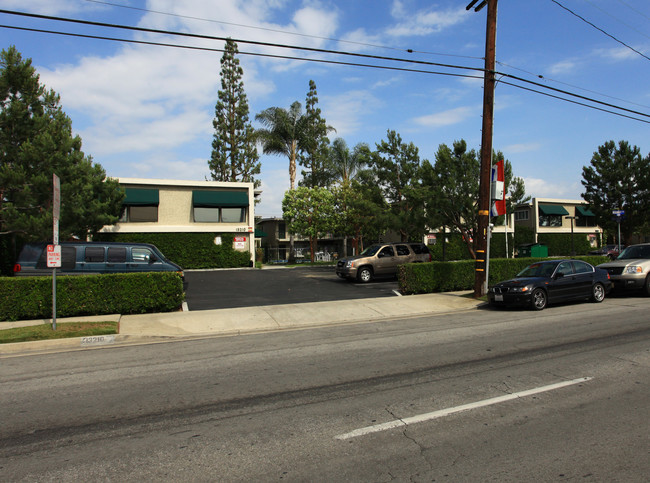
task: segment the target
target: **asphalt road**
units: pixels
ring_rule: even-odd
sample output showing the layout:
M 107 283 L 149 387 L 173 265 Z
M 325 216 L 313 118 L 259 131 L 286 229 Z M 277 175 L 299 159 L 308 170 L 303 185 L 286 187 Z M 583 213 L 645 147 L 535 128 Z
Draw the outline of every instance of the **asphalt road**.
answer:
M 288 268 L 215 270 L 201 271 L 186 271 L 185 276 L 187 282 L 186 300 L 190 310 L 208 310 L 213 309 L 299 303 L 396 296 L 395 291 L 399 287 L 396 278 L 383 279 L 364 284 L 343 280 L 336 276 L 334 266 Z
M 2 358 L 0 409 L 0 481 L 8 481 L 448 481 L 646 481 L 650 470 L 650 405 L 650 297 L 611 298 L 600 304 L 570 304 L 548 308 L 542 312 L 477 310 L 460 314 L 315 329 Z

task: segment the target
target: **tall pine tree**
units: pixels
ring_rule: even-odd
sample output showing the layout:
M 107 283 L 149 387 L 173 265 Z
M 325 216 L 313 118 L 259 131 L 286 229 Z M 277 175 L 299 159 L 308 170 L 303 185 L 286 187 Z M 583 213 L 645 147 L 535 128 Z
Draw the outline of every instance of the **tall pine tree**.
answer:
M 212 145 L 212 155 L 208 164 L 211 171 L 212 179 L 217 181 L 246 182 L 253 182 L 255 187 L 259 187 L 261 182 L 254 177 L 262 172 L 256 145 L 255 131 L 249 120 L 249 108 L 242 78 L 243 70 L 236 56 L 238 52 L 237 44 L 232 39 L 227 39 L 224 53 L 221 59 L 221 88 L 218 93 L 218 100 L 215 106 L 215 117 L 213 121 L 214 133 Z
M 333 127 L 327 125 L 325 120 L 321 114 L 321 109 L 317 106 L 318 102 L 318 96 L 315 81 L 309 80 L 309 91 L 306 97 L 306 135 L 299 160 L 299 164 L 307 169 L 302 171 L 303 179 L 301 184 L 308 187 L 324 187 L 329 185 L 331 181 L 332 175 L 327 165 L 329 140 L 326 135 L 330 132 L 335 131 Z

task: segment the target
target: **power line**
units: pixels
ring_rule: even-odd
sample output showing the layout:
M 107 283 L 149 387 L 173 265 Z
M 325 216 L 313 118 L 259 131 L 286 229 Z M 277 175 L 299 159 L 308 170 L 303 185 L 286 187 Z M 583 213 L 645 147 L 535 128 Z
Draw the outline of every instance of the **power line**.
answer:
M 578 18 L 589 25 L 622 45 L 638 54 L 648 60 L 650 60 L 650 57 L 646 56 L 646 55 L 630 46 L 607 32 L 573 11 L 560 3 L 556 0 L 549 0 L 554 3 L 560 7 Z
M 411 59 L 407 59 L 335 50 L 284 44 L 251 40 L 191 33 L 122 25 L 84 20 L 59 17 L 0 9 L 0 13 L 25 17 L 94 26 L 150 33 L 195 38 L 205 40 L 212 40 L 225 41 L 229 39 L 241 44 L 247 44 L 265 47 L 281 48 L 306 51 L 310 52 L 358 57 L 381 60 L 410 63 L 456 69 L 478 71 L 483 71 L 483 68 L 456 65 Z
M 406 72 L 428 74 L 477 79 L 483 79 L 482 75 L 474 75 L 416 69 L 402 67 L 357 63 L 315 58 L 302 57 L 256 52 L 249 52 L 238 50 L 238 54 L 252 56 L 288 60 L 294 60 L 310 62 L 359 67 Z M 192 50 L 215 52 L 224 52 L 225 50 L 220 48 L 216 48 L 193 46 L 185 44 L 179 44 L 128 39 L 104 36 L 57 31 L 5 25 L 0 25 L 0 28 L 4 28 L 16 30 L 50 34 L 98 40 L 102 40 L 145 45 L 168 47 Z
M 389 70 L 418 73 L 482 79 L 482 76 L 423 70 L 419 69 L 380 65 L 366 64 L 282 55 L 240 51 L 240 54 L 288 60 L 308 61 L 313 62 Z M 395 58 L 313 48 L 244 40 L 235 40 L 236 42 L 298 50 L 314 51 L 321 53 L 338 54 L 380 60 L 385 60 L 416 64 L 478 71 L 482 73 L 483 68 L 451 65 L 408 59 Z M 76 37 L 149 45 L 189 49 L 195 50 L 223 52 L 223 49 L 192 46 L 177 44 L 127 39 L 21 27 L 0 25 L 1 28 L 5 28 Z M 166 31 L 86 21 L 0 10 L 0 13 L 6 13 L 39 18 L 98 26 L 163 34 L 214 40 L 226 40 L 226 38 L 179 32 Z M 591 98 L 552 87 L 509 74 L 500 72 L 493 72 L 497 75 L 501 75 L 517 81 L 531 84 L 566 95 L 627 112 L 643 117 L 650 117 L 650 115 L 611 104 Z M 514 84 L 500 81 L 504 84 L 543 94 L 539 91 Z M 617 113 L 578 102 L 574 103 L 606 112 Z M 573 102 L 565 98 L 550 95 L 548 96 Z M 623 115 L 628 118 L 646 122 L 634 117 Z
M 117 4 L 102 0 L 84 0 L 88 2 L 149 13 L 153 13 L 172 17 L 192 20 L 196 20 L 224 25 L 239 27 L 289 35 L 316 39 L 361 46 L 392 50 L 400 52 L 417 53 L 442 56 L 482 60 L 482 57 L 471 56 L 456 54 L 416 50 L 408 48 L 401 48 L 378 44 L 348 40 L 313 35 L 296 32 L 291 32 L 284 30 L 236 23 L 223 21 L 201 17 L 171 13 L 162 11 Z
M 606 94 L 601 92 L 592 90 L 572 84 L 568 83 L 555 79 L 547 77 L 541 74 L 536 74 L 530 71 L 513 66 L 500 61 L 496 61 L 496 63 L 502 66 L 522 72 L 537 78 L 563 85 L 569 87 L 601 96 L 607 98 L 627 103 L 633 105 L 650 109 L 650 106 L 638 103 L 617 97 Z
M 634 31 L 643 36 L 647 38 L 650 38 L 646 33 L 641 31 L 621 20 L 612 14 L 602 8 L 590 0 L 587 0 L 588 4 L 589 3 L 595 8 L 599 10 L 606 15 L 610 17 L 623 25 L 629 29 Z

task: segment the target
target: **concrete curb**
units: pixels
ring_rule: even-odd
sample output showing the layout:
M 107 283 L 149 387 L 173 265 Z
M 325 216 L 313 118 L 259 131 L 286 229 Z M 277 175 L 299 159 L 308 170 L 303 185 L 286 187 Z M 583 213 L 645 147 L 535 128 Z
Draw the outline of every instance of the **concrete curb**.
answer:
M 74 321 L 118 321 L 120 325 L 120 334 L 90 338 L 75 338 L 5 344 L 0 344 L 0 357 L 34 353 L 44 353 L 63 350 L 81 350 L 100 347 L 165 342 L 172 340 L 284 330 L 367 322 L 422 316 L 429 316 L 473 310 L 485 303 L 466 296 L 469 292 L 454 292 L 393 297 L 265 306 L 248 307 L 200 311 L 129 315 L 121 316 L 117 314 L 100 316 L 57 319 L 60 323 Z M 5 328 L 29 326 L 52 322 L 48 319 L 35 321 L 4 322 L 0 327 Z

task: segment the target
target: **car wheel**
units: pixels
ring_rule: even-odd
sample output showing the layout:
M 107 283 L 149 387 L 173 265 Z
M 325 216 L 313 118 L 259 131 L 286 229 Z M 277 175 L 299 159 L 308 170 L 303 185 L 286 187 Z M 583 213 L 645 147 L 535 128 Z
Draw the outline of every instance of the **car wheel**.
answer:
M 535 310 L 542 310 L 546 307 L 547 303 L 547 297 L 546 292 L 542 289 L 538 289 L 533 290 L 532 297 L 532 308 Z
M 596 303 L 599 303 L 603 301 L 605 297 L 605 290 L 604 286 L 600 283 L 596 283 L 592 288 L 592 293 L 591 300 Z
M 645 291 L 646 295 L 650 296 L 650 275 L 646 278 L 645 287 Z
M 357 278 L 359 282 L 364 283 L 370 282 L 372 279 L 373 274 L 371 269 L 367 267 L 363 267 L 358 271 L 357 276 Z

